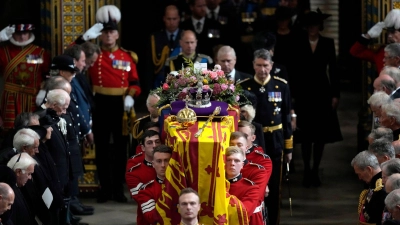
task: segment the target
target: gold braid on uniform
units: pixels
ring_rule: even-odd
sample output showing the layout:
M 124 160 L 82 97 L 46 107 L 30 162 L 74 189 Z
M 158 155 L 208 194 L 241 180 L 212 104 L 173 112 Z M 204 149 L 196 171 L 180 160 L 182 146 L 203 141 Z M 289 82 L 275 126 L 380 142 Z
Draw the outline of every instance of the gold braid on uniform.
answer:
M 364 205 L 365 198 L 369 190 L 368 189 L 364 189 L 361 193 L 359 199 L 358 212 L 358 216 L 361 213 L 363 205 Z
M 168 46 L 164 46 L 161 53 L 160 59 L 157 58 L 157 52 L 156 54 L 155 44 L 154 35 L 152 35 L 151 38 L 152 55 L 152 59 L 153 63 L 155 66 L 156 67 L 154 73 L 157 73 L 163 68 L 165 60 L 168 58 L 170 49 L 169 48 Z
M 380 178 L 376 180 L 374 192 L 382 190 L 382 189 L 384 186 L 382 183 L 382 179 Z
M 138 132 L 140 121 L 136 121 L 132 128 L 132 134 L 133 138 L 137 139 L 142 135 L 143 131 L 142 130 L 139 134 Z

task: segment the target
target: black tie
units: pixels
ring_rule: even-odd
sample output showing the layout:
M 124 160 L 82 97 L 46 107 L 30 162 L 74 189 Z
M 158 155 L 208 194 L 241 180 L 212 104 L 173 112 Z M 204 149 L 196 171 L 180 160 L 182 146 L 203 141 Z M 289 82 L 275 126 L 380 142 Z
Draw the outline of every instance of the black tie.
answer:
M 173 37 L 174 39 L 174 34 L 171 34 L 170 37 L 169 41 L 169 45 L 172 51 L 174 45 L 174 41 Z
M 199 22 L 201 21 L 197 22 L 196 26 L 196 30 L 199 31 L 201 30 L 201 22 Z
M 215 11 L 213 10 L 211 10 L 211 18 L 212 20 L 216 20 Z

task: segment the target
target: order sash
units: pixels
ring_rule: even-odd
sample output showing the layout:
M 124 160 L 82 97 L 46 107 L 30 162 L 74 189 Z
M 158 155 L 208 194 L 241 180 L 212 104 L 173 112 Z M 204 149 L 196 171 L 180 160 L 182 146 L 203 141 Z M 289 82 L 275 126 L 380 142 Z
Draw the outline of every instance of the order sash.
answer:
M 26 55 L 30 54 L 38 47 L 34 45 L 30 45 L 30 46 L 24 49 L 20 52 L 15 57 L 10 60 L 5 69 L 4 76 L 4 80 L 7 80 L 8 76 L 11 74 L 12 70 L 14 70 L 16 66 L 24 60 Z M 10 59 L 10 55 L 7 47 L 3 48 L 5 49 L 8 60 Z

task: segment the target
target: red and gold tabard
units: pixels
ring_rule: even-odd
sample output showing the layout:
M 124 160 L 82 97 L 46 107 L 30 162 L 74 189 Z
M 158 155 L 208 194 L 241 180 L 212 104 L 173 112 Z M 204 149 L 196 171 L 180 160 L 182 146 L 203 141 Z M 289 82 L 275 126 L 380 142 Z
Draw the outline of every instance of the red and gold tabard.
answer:
M 120 48 L 117 45 L 115 48 L 109 49 L 102 48 L 99 57 L 93 66 L 89 68 L 89 72 L 93 86 L 93 92 L 105 95 L 112 95 L 116 96 L 128 94 L 135 97 L 139 95 L 141 91 L 139 84 L 139 80 L 135 62 L 137 59 L 136 54 Z
M 4 128 L 7 130 L 13 128 L 15 117 L 22 112 L 30 112 L 36 110 L 35 100 L 44 76 L 49 71 L 50 55 L 42 48 L 33 44 L 29 44 L 23 47 L 13 45 L 10 43 L 0 47 L 0 72 L 4 79 L 5 83 L 1 101 L 1 116 L 4 121 Z

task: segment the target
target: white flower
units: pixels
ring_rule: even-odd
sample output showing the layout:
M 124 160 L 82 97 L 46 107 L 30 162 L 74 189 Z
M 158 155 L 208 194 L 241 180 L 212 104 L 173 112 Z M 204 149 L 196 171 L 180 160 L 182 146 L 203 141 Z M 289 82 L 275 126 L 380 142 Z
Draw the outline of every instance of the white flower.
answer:
M 179 76 L 179 72 L 177 71 L 172 71 L 168 74 L 176 77 L 178 74 Z
M 279 73 L 281 69 L 279 68 L 275 68 L 275 73 L 274 71 L 275 74 Z
M 221 70 L 221 66 L 218 64 L 217 63 L 214 67 L 215 70 Z

